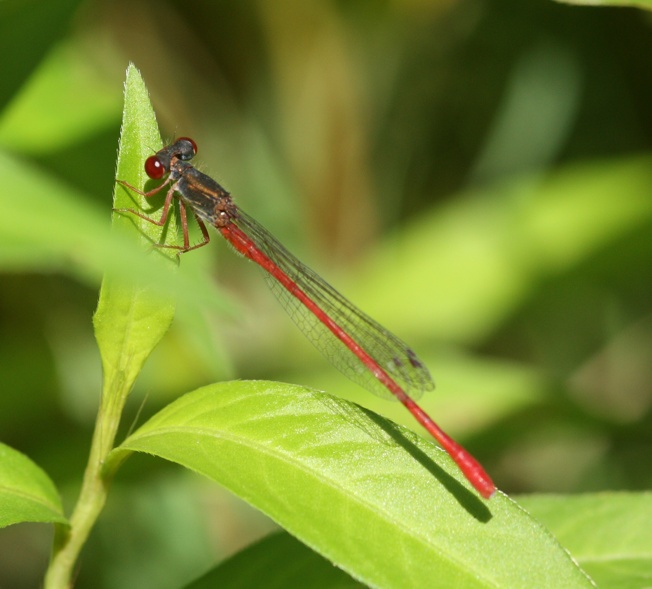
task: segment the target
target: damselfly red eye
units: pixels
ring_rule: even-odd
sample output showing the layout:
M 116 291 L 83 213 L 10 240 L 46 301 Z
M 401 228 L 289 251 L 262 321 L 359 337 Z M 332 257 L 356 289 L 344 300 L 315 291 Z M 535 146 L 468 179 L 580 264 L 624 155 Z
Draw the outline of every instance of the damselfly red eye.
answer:
M 144 168 L 148 176 L 153 179 L 158 179 L 162 178 L 166 174 L 166 170 L 164 166 L 157 155 L 154 155 L 147 158 L 145 162 Z

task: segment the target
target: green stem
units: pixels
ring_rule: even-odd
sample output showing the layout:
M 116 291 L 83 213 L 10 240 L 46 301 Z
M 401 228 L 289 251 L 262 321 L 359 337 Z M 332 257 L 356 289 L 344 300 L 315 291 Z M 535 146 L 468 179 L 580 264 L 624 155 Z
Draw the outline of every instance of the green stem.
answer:
M 44 589 L 69 589 L 72 585 L 72 575 L 79 555 L 95 523 L 105 504 L 111 476 L 103 470 L 107 455 L 112 450 L 124 405 L 130 388 L 114 383 L 113 389 L 122 388 L 120 392 L 111 392 L 103 391 L 102 403 L 99 409 L 88 462 L 85 472 L 80 495 L 70 519 L 70 526 L 56 525 L 52 558 L 45 577 Z

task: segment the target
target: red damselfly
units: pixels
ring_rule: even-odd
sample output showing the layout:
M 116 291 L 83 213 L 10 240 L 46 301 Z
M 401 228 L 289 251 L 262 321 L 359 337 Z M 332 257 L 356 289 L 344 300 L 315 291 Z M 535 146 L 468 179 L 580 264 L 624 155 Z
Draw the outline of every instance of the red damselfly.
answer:
M 449 454 L 469 481 L 483 497 L 488 498 L 495 492 L 495 485 L 479 463 L 461 446 L 449 437 L 415 401 L 424 391 L 435 388 L 428 369 L 407 345 L 356 307 L 312 270 L 303 264 L 263 227 L 235 204 L 230 194 L 214 180 L 198 170 L 189 162 L 197 154 L 197 146 L 191 138 L 183 137 L 149 157 L 145 163 L 145 171 L 151 179 L 167 178 L 161 185 L 146 193 L 120 180 L 122 185 L 145 197 L 149 197 L 168 187 L 160 219 L 156 220 L 132 209 L 115 209 L 120 212 L 128 212 L 159 226 L 165 226 L 175 194 L 180 199 L 180 215 L 184 246 L 166 246 L 184 253 L 206 245 L 210 239 L 206 225 L 213 225 L 236 250 L 262 267 L 271 289 L 309 340 L 345 375 L 374 393 L 399 400 L 425 429 L 434 437 Z M 189 206 L 204 236 L 201 242 L 191 246 L 188 233 L 187 210 Z

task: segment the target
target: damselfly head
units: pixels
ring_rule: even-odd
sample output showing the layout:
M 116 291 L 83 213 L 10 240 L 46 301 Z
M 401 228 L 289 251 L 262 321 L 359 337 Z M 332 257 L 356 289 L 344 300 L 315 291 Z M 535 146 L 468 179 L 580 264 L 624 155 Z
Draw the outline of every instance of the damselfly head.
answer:
M 146 159 L 144 168 L 148 176 L 153 179 L 160 179 L 164 176 L 169 173 L 173 164 L 174 158 L 185 162 L 190 160 L 197 154 L 197 145 L 191 138 L 185 137 L 181 137 L 172 144 L 162 149 L 152 156 Z

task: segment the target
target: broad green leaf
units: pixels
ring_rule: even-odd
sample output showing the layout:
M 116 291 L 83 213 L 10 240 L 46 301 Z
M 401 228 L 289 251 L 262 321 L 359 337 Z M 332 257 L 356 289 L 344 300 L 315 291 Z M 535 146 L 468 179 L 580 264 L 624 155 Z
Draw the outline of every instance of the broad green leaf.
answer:
M 312 589 L 360 589 L 367 586 L 354 580 L 321 556 L 286 533 L 278 533 L 267 537 L 237 554 L 189 585 L 184 589 L 235 589 L 249 587 L 260 589 L 289 589 L 293 587 L 308 587 Z
M 520 503 L 535 517 L 547 526 L 600 587 L 612 589 L 638 589 L 652 585 L 652 535 L 649 530 L 652 519 L 652 493 L 605 493 L 571 496 L 528 496 L 519 498 Z
M 63 510 L 60 498 L 54 484 L 40 467 L 35 464 L 27 457 L 10 447 L 0 443 L 0 527 L 22 522 L 42 522 L 66 524 L 67 520 L 63 514 Z
M 438 587 L 550 587 L 567 589 L 593 586 L 552 535 L 500 491 L 487 503 L 471 491 L 451 459 L 432 443 L 350 403 L 296 386 L 265 382 L 234 382 L 204 387 L 175 401 L 128 438 L 108 459 L 115 464 L 132 451 L 147 452 L 178 463 L 215 480 L 277 521 L 289 532 L 358 579 L 374 587 L 430 587 L 436 578 Z
M 146 282 L 126 281 L 107 272 L 102 284 L 97 310 L 94 316 L 95 331 L 102 359 L 105 383 L 104 394 L 125 394 L 132 386 L 146 359 L 168 329 L 174 315 L 174 299 L 171 294 L 161 293 Z M 118 159 L 117 177 L 142 190 L 147 179 L 143 166 L 144 160 L 162 145 L 155 118 L 143 80 L 134 66 L 129 66 L 125 88 L 125 107 Z M 125 233 L 131 232 L 134 239 L 141 242 L 144 248 L 152 242 L 157 243 L 162 229 L 134 215 L 114 212 L 113 226 L 115 230 Z M 147 210 L 149 206 L 145 198 L 116 183 L 114 207 Z M 161 257 L 156 250 L 153 260 Z M 170 236 L 177 237 L 176 232 L 172 230 Z

